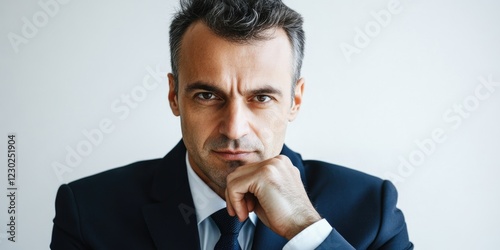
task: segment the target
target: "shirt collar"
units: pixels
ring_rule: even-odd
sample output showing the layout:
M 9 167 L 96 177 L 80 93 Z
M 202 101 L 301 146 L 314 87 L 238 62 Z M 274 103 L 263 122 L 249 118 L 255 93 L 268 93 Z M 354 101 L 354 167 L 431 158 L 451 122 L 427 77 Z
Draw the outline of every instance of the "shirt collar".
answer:
M 198 225 L 207 218 L 217 211 L 221 209 L 226 207 L 226 202 L 219 196 L 195 173 L 190 164 L 187 151 L 186 154 L 186 163 L 188 176 L 188 180 L 194 204 L 196 213 L 197 223 Z M 256 225 L 257 218 L 256 213 L 252 212 L 248 215 L 253 224 Z

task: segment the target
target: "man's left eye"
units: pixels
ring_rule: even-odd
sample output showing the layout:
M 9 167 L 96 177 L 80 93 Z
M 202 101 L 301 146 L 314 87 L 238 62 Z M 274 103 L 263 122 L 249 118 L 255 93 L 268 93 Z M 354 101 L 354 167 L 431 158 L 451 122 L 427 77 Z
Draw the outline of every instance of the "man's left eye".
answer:
M 273 99 L 269 96 L 265 95 L 258 95 L 254 97 L 254 100 L 260 103 L 266 103 L 272 100 Z

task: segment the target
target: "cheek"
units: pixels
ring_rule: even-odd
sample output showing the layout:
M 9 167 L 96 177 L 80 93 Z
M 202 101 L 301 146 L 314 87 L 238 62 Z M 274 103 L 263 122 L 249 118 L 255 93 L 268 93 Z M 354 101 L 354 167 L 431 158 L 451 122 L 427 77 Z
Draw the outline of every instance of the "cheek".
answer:
M 214 131 L 217 131 L 217 119 L 214 113 L 205 111 L 200 111 L 193 108 L 184 106 L 181 110 L 181 120 L 182 132 L 184 139 L 188 141 L 186 144 L 189 144 L 190 147 L 199 151 L 203 150 L 205 142 L 211 137 L 213 137 Z
M 276 154 L 274 151 L 278 150 L 277 154 L 281 149 L 285 136 L 288 123 L 287 118 L 283 112 L 271 112 L 260 118 L 258 124 L 255 124 L 255 130 L 258 136 L 267 149 L 273 151 L 273 154 Z

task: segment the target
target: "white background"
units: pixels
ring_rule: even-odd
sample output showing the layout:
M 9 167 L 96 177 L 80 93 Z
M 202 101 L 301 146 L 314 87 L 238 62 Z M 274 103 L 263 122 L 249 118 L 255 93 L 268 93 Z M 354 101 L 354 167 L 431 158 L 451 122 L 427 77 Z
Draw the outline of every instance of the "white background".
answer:
M 398 11 L 381 25 L 372 14 L 388 9 L 389 0 L 363 1 L 289 1 L 285 2 L 304 15 L 307 42 L 303 73 L 306 79 L 305 103 L 298 119 L 290 125 L 286 144 L 308 159 L 319 159 L 343 165 L 394 181 L 399 191 L 399 207 L 404 211 L 411 239 L 418 249 L 495 249 L 500 231 L 500 181 L 500 86 L 490 87 L 491 93 L 481 86 L 480 78 L 500 83 L 500 2 L 490 0 L 460 1 L 400 0 Z M 0 188 L 4 190 L 0 199 L 0 249 L 47 249 L 50 241 L 56 191 L 59 184 L 139 160 L 162 157 L 180 140 L 179 120 L 171 114 L 167 101 L 167 82 L 164 76 L 169 70 L 168 29 L 177 1 L 70 1 L 47 13 L 37 1 L 0 0 L 0 139 Z M 7 173 L 6 169 L 7 135 L 12 132 L 17 134 L 18 157 L 17 182 L 17 243 L 7 242 Z M 57 162 L 65 166 L 69 150 L 74 150 L 88 141 L 82 131 L 96 130 L 103 119 L 110 121 L 113 129 L 87 151 L 85 156 L 58 179 L 53 167 Z M 23 42 L 13 46 L 9 38 L 13 34 L 23 37 L 24 18 L 38 26 Z M 364 33 L 367 26 L 372 28 L 368 41 L 356 47 L 357 28 Z M 346 57 L 340 48 L 348 44 L 357 48 L 359 52 Z M 127 108 L 121 97 L 135 94 L 134 108 Z M 444 133 L 442 141 L 429 143 L 435 129 Z M 156 82 L 147 69 L 157 69 L 163 77 Z M 140 93 L 145 76 L 154 87 Z M 452 108 L 465 103 L 466 108 L 461 117 Z M 402 167 L 401 159 L 409 161 L 410 166 Z M 427 150 L 417 145 L 426 141 Z M 481 92 L 478 100 L 477 87 Z

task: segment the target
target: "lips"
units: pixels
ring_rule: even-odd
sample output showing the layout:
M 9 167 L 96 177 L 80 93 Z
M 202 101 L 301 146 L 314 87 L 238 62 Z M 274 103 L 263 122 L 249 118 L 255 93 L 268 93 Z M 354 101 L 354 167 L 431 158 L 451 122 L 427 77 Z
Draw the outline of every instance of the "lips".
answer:
M 224 150 L 214 150 L 213 152 L 220 158 L 224 159 L 222 160 L 233 161 L 242 161 L 248 159 L 252 153 L 255 153 L 252 151 L 242 151 Z

